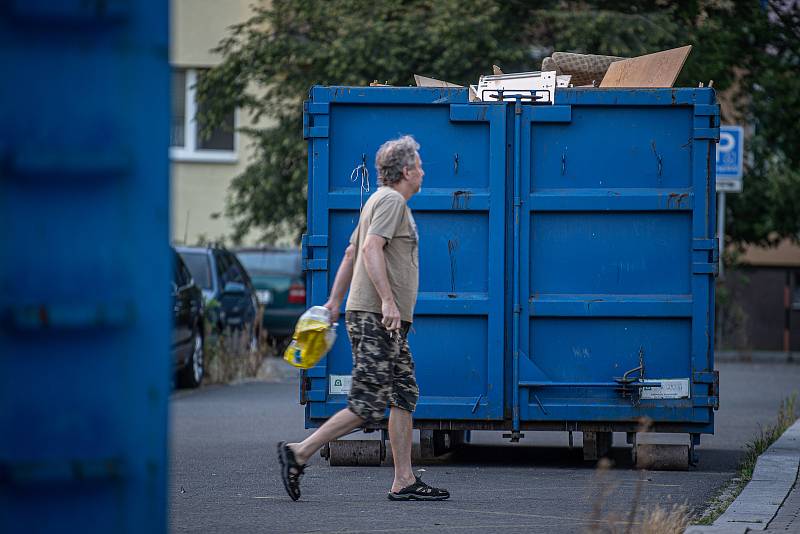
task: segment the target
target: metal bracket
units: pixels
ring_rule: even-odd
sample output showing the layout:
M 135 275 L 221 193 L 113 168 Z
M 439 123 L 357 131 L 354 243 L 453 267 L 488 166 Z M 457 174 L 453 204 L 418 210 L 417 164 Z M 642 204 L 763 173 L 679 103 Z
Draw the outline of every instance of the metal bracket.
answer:
M 692 264 L 692 274 L 707 274 L 712 275 L 716 277 L 719 273 L 719 268 L 718 263 L 710 263 L 696 262 Z
M 330 103 L 319 103 L 307 101 L 304 102 L 303 125 L 303 133 L 304 139 L 315 138 L 325 138 L 329 137 L 328 116 L 330 109 Z
M 531 121 L 537 123 L 568 123 L 572 121 L 572 106 L 566 105 L 552 105 L 554 106 L 544 107 L 539 106 L 531 108 Z
M 694 113 L 695 117 L 708 117 L 712 120 L 711 127 L 719 127 L 720 123 L 720 106 L 717 104 L 705 105 L 701 105 L 699 104 L 694 106 Z
M 719 104 L 713 104 L 711 105 L 694 105 L 694 116 L 701 119 L 699 123 L 704 125 L 701 127 L 695 127 L 693 130 L 693 139 L 698 140 L 710 140 L 719 141 L 720 137 L 719 125 L 720 127 Z M 709 122 L 707 124 L 711 127 L 705 127 L 703 118 L 708 118 Z M 699 121 L 695 121 L 696 126 Z
M 512 443 L 516 443 L 520 441 L 520 439 L 525 437 L 525 435 L 524 434 L 519 432 L 520 431 L 514 431 L 510 433 L 505 433 L 501 436 L 504 438 L 509 439 Z
M 693 133 L 693 139 L 698 140 L 710 140 L 719 141 L 720 137 L 720 131 L 719 126 L 715 128 L 694 128 Z
M 693 274 L 711 274 L 717 277 L 719 270 L 719 253 L 718 238 L 697 238 L 693 239 L 693 251 L 709 251 L 709 259 L 708 263 L 702 262 L 693 263 Z
M 715 370 L 713 371 L 705 371 L 695 372 L 693 375 L 693 382 L 696 384 L 706 384 L 709 386 L 709 390 L 707 399 L 712 404 L 707 404 L 712 406 L 714 410 L 719 410 L 719 371 Z
M 300 387 L 300 399 L 299 404 L 303 405 L 307 404 L 308 400 L 308 392 L 311 388 L 311 378 L 307 374 L 306 370 L 301 370 Z
M 490 120 L 487 116 L 489 112 L 489 106 L 484 103 L 484 105 L 474 104 L 450 104 L 450 121 L 455 122 L 484 122 Z
M 310 249 L 327 249 L 328 245 L 328 235 L 312 235 L 304 234 L 301 239 L 301 265 L 303 271 L 324 271 L 328 270 L 328 262 L 327 258 L 311 258 Z

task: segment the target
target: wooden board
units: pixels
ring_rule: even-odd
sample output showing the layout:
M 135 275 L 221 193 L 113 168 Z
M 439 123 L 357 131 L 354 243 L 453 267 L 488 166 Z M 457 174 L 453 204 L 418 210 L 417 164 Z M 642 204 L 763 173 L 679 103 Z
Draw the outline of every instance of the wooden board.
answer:
M 464 87 L 459 85 L 448 82 L 426 77 L 414 74 L 415 81 L 418 87 L 432 87 L 457 88 Z
M 601 88 L 623 87 L 628 88 L 668 88 L 672 87 L 679 74 L 692 47 L 690 45 L 673 49 L 611 63 L 600 85 Z

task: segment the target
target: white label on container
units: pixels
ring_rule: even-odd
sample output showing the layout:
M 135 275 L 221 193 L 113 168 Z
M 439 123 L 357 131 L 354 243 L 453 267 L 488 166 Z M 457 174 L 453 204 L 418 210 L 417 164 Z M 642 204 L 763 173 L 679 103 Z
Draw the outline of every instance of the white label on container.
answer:
M 352 375 L 329 375 L 329 394 L 334 395 L 344 395 L 349 394 L 352 383 Z
M 660 386 L 648 387 L 641 388 L 641 399 L 681 399 L 690 397 L 690 393 L 689 378 L 685 379 L 649 379 L 644 382 L 660 383 Z

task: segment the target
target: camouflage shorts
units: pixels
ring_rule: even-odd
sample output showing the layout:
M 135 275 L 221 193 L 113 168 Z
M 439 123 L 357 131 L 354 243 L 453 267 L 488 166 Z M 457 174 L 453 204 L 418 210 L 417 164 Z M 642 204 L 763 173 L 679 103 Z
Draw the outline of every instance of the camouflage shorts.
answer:
M 403 321 L 400 331 L 390 332 L 381 324 L 381 314 L 359 311 L 346 311 L 345 321 L 353 352 L 353 379 L 348 401 L 349 409 L 368 422 L 376 422 L 383 419 L 387 405 L 413 412 L 418 398 L 418 388 L 414 373 L 414 364 L 407 340 L 410 323 Z

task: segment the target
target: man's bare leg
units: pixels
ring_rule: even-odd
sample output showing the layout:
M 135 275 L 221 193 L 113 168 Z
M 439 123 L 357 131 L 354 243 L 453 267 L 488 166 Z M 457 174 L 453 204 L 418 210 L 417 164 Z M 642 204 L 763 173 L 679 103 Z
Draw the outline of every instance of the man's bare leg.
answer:
M 288 444 L 289 448 L 293 451 L 296 461 L 301 465 L 307 463 L 308 459 L 327 443 L 336 439 L 363 425 L 364 420 L 349 409 L 349 407 L 341 410 L 329 419 L 313 433 L 300 443 L 292 443 Z
M 392 407 L 390 411 L 389 424 L 389 437 L 391 445 L 395 474 L 391 490 L 396 493 L 415 482 L 411 462 L 411 453 L 413 433 L 412 413 L 397 407 Z

